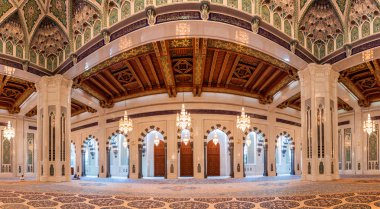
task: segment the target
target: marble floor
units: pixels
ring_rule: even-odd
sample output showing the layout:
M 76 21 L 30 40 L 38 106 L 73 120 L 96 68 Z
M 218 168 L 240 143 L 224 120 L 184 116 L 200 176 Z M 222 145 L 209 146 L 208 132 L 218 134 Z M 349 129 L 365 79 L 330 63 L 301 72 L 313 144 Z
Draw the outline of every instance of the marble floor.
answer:
M 114 178 L 109 179 L 85 178 L 65 183 L 41 183 L 29 179 L 21 182 L 17 179 L 0 179 L 0 208 L 14 209 L 25 208 L 60 208 L 73 209 L 102 208 L 116 209 L 129 208 L 172 208 L 197 209 L 210 208 L 225 209 L 256 208 L 271 208 L 275 209 L 298 208 L 308 209 L 320 208 L 353 209 L 380 208 L 380 176 L 344 176 L 340 180 L 329 182 L 302 182 L 298 176 L 279 176 L 277 177 L 256 177 L 240 179 L 178 179 L 174 180 L 154 179 L 143 179 L 137 180 Z

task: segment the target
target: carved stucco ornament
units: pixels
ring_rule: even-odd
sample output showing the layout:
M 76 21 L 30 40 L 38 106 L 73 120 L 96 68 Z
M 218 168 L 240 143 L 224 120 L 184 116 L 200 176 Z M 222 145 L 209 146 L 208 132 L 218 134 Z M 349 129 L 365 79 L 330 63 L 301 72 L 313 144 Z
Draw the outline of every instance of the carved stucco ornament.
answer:
M 105 44 L 108 44 L 110 41 L 110 32 L 106 29 L 104 29 L 101 31 Z
M 202 1 L 201 4 L 200 11 L 202 20 L 206 20 L 204 21 L 208 20 L 209 16 L 210 7 L 210 3 L 207 1 Z
M 345 48 L 346 56 L 347 57 L 351 56 L 352 52 L 352 46 L 350 45 L 345 45 L 344 48 Z
M 69 56 L 72 58 L 73 64 L 76 64 L 77 62 L 77 55 L 74 53 L 73 53 Z
M 148 7 L 146 10 L 147 21 L 148 21 L 149 26 L 151 26 L 155 24 L 156 22 L 156 12 L 154 8 L 155 7 Z
M 298 41 L 296 40 L 292 40 L 290 43 L 290 48 L 293 54 L 294 53 L 295 53 L 298 43 Z
M 257 16 L 254 16 L 251 22 L 252 31 L 256 34 L 258 33 L 260 26 L 261 18 Z

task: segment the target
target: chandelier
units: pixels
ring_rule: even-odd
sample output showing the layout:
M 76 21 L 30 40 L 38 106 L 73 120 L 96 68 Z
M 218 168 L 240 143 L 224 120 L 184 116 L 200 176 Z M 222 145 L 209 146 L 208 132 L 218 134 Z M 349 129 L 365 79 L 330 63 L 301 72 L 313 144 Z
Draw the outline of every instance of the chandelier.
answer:
M 8 121 L 7 127 L 4 128 L 3 133 L 4 138 L 5 138 L 9 140 L 10 140 L 15 137 L 15 130 L 12 126 L 10 121 Z
M 158 146 L 160 142 L 160 140 L 156 131 L 155 136 L 154 142 L 155 146 Z
M 127 133 L 132 131 L 133 129 L 132 119 L 128 118 L 127 111 L 125 111 L 123 118 L 120 119 L 119 124 L 119 130 L 125 134 L 127 134 Z
M 373 49 L 368 49 L 370 50 L 363 51 L 362 54 L 362 58 L 363 62 L 365 62 L 373 60 L 373 58 L 374 54 Z
M 214 132 L 213 139 L 212 139 L 214 144 L 217 145 L 219 141 L 216 129 Z
M 367 120 L 363 121 L 363 129 L 369 136 L 373 131 L 374 133 L 375 128 L 375 124 L 373 120 L 372 121 L 371 117 L 369 113 L 368 116 Z
M 188 134 L 185 134 L 183 139 L 182 140 L 187 147 L 187 145 L 190 139 L 189 138 Z
M 248 137 L 245 142 L 248 147 L 250 146 L 252 142 L 250 138 L 251 137 Z
M 242 111 L 240 116 L 237 116 L 237 122 L 236 127 L 240 129 L 244 132 L 246 129 L 250 127 L 250 116 L 248 116 L 245 112 L 244 106 L 243 108 L 242 106 Z
M 4 73 L 8 76 L 12 76 L 15 72 L 15 68 L 10 67 L 8 66 L 4 66 Z
M 190 113 L 186 112 L 185 107 L 185 106 L 183 103 L 182 106 L 180 114 L 177 113 L 176 125 L 182 130 L 187 128 L 190 127 L 191 123 L 191 118 Z

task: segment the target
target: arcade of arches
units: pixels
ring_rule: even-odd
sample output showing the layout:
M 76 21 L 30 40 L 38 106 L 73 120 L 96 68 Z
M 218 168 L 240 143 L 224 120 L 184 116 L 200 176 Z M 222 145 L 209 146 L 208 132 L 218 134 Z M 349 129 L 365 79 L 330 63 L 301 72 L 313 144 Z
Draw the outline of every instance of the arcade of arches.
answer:
M 358 194 L 364 190 L 377 190 L 376 179 L 380 177 L 380 136 L 379 131 L 380 105 L 380 0 L 214 0 L 210 1 L 186 0 L 69 0 L 26 0 L 14 1 L 2 0 L 0 4 L 0 147 L 0 188 L 9 188 L 14 196 L 20 190 L 37 190 L 41 192 L 58 192 L 60 188 L 49 188 L 50 182 L 68 182 L 80 196 L 80 186 L 89 186 L 89 192 L 109 193 L 115 202 L 119 193 L 135 194 L 131 191 L 141 185 L 139 195 L 176 197 L 177 190 L 191 198 L 206 196 L 209 191 L 218 196 L 249 196 L 250 192 L 273 198 L 266 200 L 225 200 L 226 205 L 218 207 L 216 203 L 192 199 L 183 205 L 175 206 L 166 202 L 156 207 L 189 208 L 234 208 L 228 204 L 237 204 L 241 208 L 274 208 L 289 204 L 284 208 L 319 207 L 362 208 L 380 206 L 380 194 Z M 191 115 L 191 126 L 179 127 L 176 120 L 182 104 Z M 133 127 L 127 133 L 119 129 L 119 122 L 127 111 Z M 243 106 L 250 119 L 248 127 L 242 131 L 237 125 Z M 309 191 L 314 197 L 303 199 L 273 200 L 281 195 L 301 195 Z M 24 177 L 34 185 L 17 184 L 14 191 L 4 182 L 15 181 Z M 3 135 L 9 120 L 15 130 L 15 136 L 8 138 Z M 368 115 L 373 123 L 373 131 L 362 131 Z M 286 184 L 269 184 L 267 194 L 260 182 L 286 182 Z M 329 192 L 325 188 L 340 194 L 334 198 L 321 196 Z M 224 183 L 230 188 L 231 194 L 222 194 Z M 141 204 L 153 204 L 155 200 L 141 199 Z M 19 197 L 30 206 L 37 207 L 25 197 Z M 116 184 L 114 191 L 100 186 Z M 46 207 L 63 206 L 64 202 L 57 203 Z M 7 203 L 0 198 L 0 209 Z M 197 197 L 186 190 L 199 192 Z M 361 200 L 350 201 L 349 195 Z M 284 192 L 287 187 L 291 193 Z

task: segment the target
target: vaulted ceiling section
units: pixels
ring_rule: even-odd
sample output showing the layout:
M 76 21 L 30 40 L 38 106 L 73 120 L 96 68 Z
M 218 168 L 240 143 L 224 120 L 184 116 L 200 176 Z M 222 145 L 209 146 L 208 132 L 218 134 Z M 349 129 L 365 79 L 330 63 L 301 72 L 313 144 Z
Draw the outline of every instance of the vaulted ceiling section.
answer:
M 219 40 L 193 38 L 191 39 L 179 39 L 155 42 L 127 51 L 90 69 L 74 79 L 74 88 L 80 88 L 98 99 L 103 107 L 112 107 L 113 103 L 140 96 L 161 93 L 166 93 L 171 97 L 176 96 L 177 92 L 182 91 L 193 92 L 194 96 L 199 96 L 202 91 L 211 92 L 221 92 L 247 96 L 259 99 L 260 103 L 265 104 L 271 103 L 275 93 L 292 81 L 298 79 L 296 69 L 263 53 L 244 46 Z
M 0 0 L 0 57 L 10 58 L 2 55 L 8 55 L 12 57 L 12 61 L 16 61 L 20 63 L 27 63 L 35 69 L 32 73 L 49 75 L 59 73 L 60 68 L 67 65 L 66 61 L 85 48 L 90 47 L 91 39 L 102 37 L 102 31 L 115 31 L 117 27 L 123 27 L 123 24 L 116 24 L 131 17 L 146 18 L 144 13 L 147 8 L 171 7 L 169 4 L 186 4 L 181 7 L 185 11 L 194 11 L 194 4 L 199 4 L 199 9 L 202 1 L 180 1 L 154 0 L 150 1 L 138 0 L 68 0 Z M 337 51 L 344 52 L 344 46 L 349 46 L 362 39 L 380 32 L 379 4 L 377 0 L 263 0 L 256 1 L 246 0 L 230 0 L 228 1 L 211 1 L 209 9 L 213 13 L 214 6 L 221 8 L 225 7 L 231 9 L 218 9 L 217 13 L 225 13 L 229 17 L 234 16 L 242 18 L 247 15 L 260 17 L 260 20 L 267 23 L 265 27 L 271 27 L 270 31 L 278 31 L 273 34 L 287 42 L 298 43 L 302 50 L 311 60 L 324 62 Z M 235 10 L 240 10 L 238 16 Z

